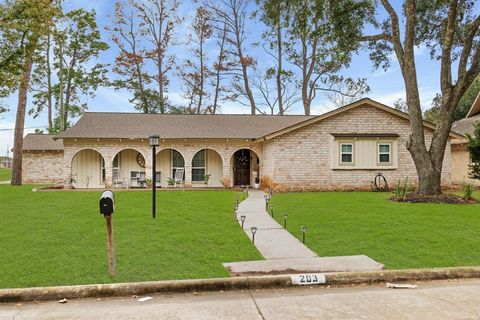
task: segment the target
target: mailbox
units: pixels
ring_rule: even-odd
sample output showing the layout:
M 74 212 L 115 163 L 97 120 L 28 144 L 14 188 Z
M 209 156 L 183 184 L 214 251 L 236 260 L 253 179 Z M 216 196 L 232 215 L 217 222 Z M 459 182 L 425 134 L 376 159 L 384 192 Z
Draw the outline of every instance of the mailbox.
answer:
M 102 193 L 99 203 L 100 207 L 100 214 L 107 215 L 111 215 L 114 211 L 114 195 L 112 191 L 108 190 L 107 190 Z

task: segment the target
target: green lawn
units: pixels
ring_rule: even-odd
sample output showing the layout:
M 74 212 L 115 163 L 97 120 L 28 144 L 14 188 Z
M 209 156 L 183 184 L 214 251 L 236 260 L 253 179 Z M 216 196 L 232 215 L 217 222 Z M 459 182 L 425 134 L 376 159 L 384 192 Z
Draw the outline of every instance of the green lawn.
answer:
M 272 200 L 275 210 L 276 219 L 283 224 L 283 213 L 288 212 L 287 229 L 297 237 L 301 238 L 300 226 L 305 224 L 308 228 L 306 236 L 306 244 L 320 256 L 331 256 L 364 254 L 384 264 L 388 269 L 403 268 L 438 267 L 480 265 L 480 205 L 449 205 L 397 203 L 386 199 L 392 195 L 387 193 L 359 192 L 325 192 L 321 193 L 297 193 L 275 194 Z
M 0 181 L 6 180 L 10 180 L 11 178 L 11 169 L 4 168 L 0 168 Z
M 223 262 L 263 259 L 234 220 L 232 209 L 236 193 L 227 191 L 186 191 L 158 192 L 158 206 L 157 219 L 153 220 L 151 216 L 151 192 L 116 192 L 116 211 L 113 216 L 117 261 L 117 275 L 113 280 L 107 274 L 107 255 L 105 219 L 98 212 L 99 192 L 31 192 L 32 186 L 15 187 L 0 184 L 0 288 L 36 286 L 116 282 L 218 277 L 229 275 L 222 265 Z

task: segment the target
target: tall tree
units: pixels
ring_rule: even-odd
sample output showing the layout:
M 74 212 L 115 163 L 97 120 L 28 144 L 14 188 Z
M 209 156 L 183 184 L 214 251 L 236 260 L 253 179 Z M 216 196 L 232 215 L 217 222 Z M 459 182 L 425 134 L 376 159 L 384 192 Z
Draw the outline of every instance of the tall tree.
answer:
M 227 26 L 226 22 L 224 20 L 222 28 L 222 23 L 217 29 L 215 33 L 215 37 L 217 38 L 217 50 L 218 48 L 217 58 L 213 65 L 212 70 L 212 79 L 211 84 L 213 87 L 213 100 L 211 106 L 207 107 L 207 113 L 216 114 L 219 108 L 220 101 L 225 99 L 229 91 L 223 84 L 223 82 L 226 76 L 225 73 L 230 69 L 231 69 L 234 63 L 232 61 L 229 52 L 226 47 Z
M 251 114 L 255 114 L 257 110 L 256 103 L 251 88 L 249 70 L 255 65 L 255 61 L 252 57 L 247 55 L 245 51 L 246 41 L 246 29 L 245 24 L 247 17 L 248 0 L 218 0 L 212 3 L 207 2 L 206 7 L 214 13 L 213 20 L 217 23 L 213 26 L 221 31 L 226 24 L 226 34 L 225 39 L 228 45 L 232 47 L 231 54 L 235 56 L 237 61 L 236 66 L 230 66 L 229 73 L 234 76 L 233 86 L 239 94 L 231 97 L 235 98 L 239 95 L 245 97 L 250 108 Z
M 376 33 L 360 37 L 360 41 L 367 41 L 371 50 L 371 58 L 376 66 L 389 67 L 389 54 L 393 52 L 400 65 L 406 90 L 406 100 L 410 117 L 411 134 L 407 146 L 415 164 L 419 180 L 418 194 L 435 195 L 441 194 L 441 175 L 445 151 L 457 105 L 467 89 L 479 74 L 480 68 L 480 17 L 474 0 L 457 0 L 441 1 L 419 0 L 405 0 L 401 11 L 395 9 L 389 0 L 380 0 L 381 6 L 386 12 L 386 19 L 373 21 L 373 26 L 377 29 Z M 430 143 L 426 142 L 424 130 L 415 56 L 415 47 L 424 43 L 430 50 L 431 57 L 438 60 L 440 66 L 439 75 L 441 95 L 437 124 Z M 405 23 L 400 22 L 403 14 Z
M 67 129 L 69 123 L 68 119 L 82 114 L 87 107 L 86 103 L 82 101 L 82 97 L 87 96 L 94 97 L 97 87 L 107 83 L 106 70 L 106 65 L 98 63 L 92 63 L 93 59 L 98 59 L 101 52 L 108 49 L 108 45 L 101 40 L 101 35 L 95 20 L 96 16 L 95 11 L 87 11 L 83 9 L 78 9 L 67 12 L 41 41 L 42 46 L 39 52 L 39 59 L 35 66 L 32 78 L 32 87 L 34 94 L 34 103 L 36 107 L 28 112 L 35 117 L 41 113 L 46 105 L 48 109 L 49 131 L 54 132 Z M 56 106 L 58 119 L 53 119 L 53 106 Z
M 351 97 L 361 94 L 368 89 L 365 79 L 357 79 L 345 78 L 339 74 L 342 68 L 349 66 L 352 51 L 356 48 L 353 41 L 345 41 L 346 36 L 358 33 L 364 20 L 368 13 L 364 4 L 351 0 L 334 1 L 330 0 L 291 0 L 287 2 L 279 0 L 263 0 L 264 16 L 272 26 L 281 27 L 282 15 L 286 25 L 287 39 L 283 45 L 287 51 L 289 61 L 298 68 L 301 74 L 300 79 L 301 93 L 304 112 L 308 116 L 311 112 L 311 105 L 320 91 L 340 94 Z M 344 87 L 355 90 L 342 91 Z M 355 14 L 352 9 L 356 9 Z M 277 35 L 281 34 L 277 31 Z
M 51 0 L 19 0 L 13 1 L 7 0 L 0 6 L 0 24 L 1 46 L 0 51 L 2 55 L 0 63 L 0 74 L 4 74 L 9 81 L 10 89 L 14 89 L 18 90 L 18 99 L 14 138 L 14 155 L 11 185 L 21 185 L 22 181 L 22 154 L 24 129 L 27 100 L 27 93 L 29 88 L 32 68 L 34 61 L 35 52 L 38 46 L 39 40 L 48 29 L 57 10 Z
M 114 86 L 118 89 L 126 88 L 133 92 L 133 98 L 131 102 L 135 103 L 135 108 L 145 113 L 164 113 L 168 111 L 168 99 L 166 95 L 168 84 L 168 73 L 172 70 L 175 60 L 168 52 L 173 43 L 175 27 L 182 21 L 176 14 L 179 4 L 179 0 L 148 0 L 144 1 L 134 0 L 123 1 L 119 0 L 115 2 L 115 9 L 111 25 L 107 29 L 112 33 L 112 41 L 118 46 L 120 53 L 116 58 L 116 62 L 113 71 L 122 77 L 114 82 Z M 151 62 L 155 68 L 149 67 Z
M 194 109 L 197 114 L 203 113 L 205 111 L 204 100 L 207 96 L 206 84 L 208 79 L 212 74 L 207 65 L 207 51 L 205 47 L 206 42 L 212 35 L 212 30 L 210 13 L 204 6 L 199 6 L 196 10 L 196 14 L 192 26 L 192 31 L 188 36 L 188 38 L 191 48 L 192 57 L 186 60 L 180 69 L 179 74 L 185 84 L 187 95 L 191 103 L 190 107 Z M 193 102 L 195 102 L 196 106 L 193 106 Z

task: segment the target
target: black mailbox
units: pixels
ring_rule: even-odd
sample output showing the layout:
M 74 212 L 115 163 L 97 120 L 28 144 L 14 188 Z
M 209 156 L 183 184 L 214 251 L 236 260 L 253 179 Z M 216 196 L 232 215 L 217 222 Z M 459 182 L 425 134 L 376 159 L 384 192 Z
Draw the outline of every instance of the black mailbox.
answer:
M 114 195 L 112 191 L 108 190 L 107 190 L 102 193 L 99 203 L 100 207 L 100 214 L 107 215 L 111 215 L 114 211 Z

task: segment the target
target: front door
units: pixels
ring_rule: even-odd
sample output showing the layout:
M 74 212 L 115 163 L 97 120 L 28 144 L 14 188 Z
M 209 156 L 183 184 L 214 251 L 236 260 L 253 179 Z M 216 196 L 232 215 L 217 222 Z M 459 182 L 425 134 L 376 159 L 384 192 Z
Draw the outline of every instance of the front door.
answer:
M 237 151 L 234 155 L 234 162 L 233 166 L 234 174 L 234 185 L 250 185 L 250 150 L 244 149 Z

